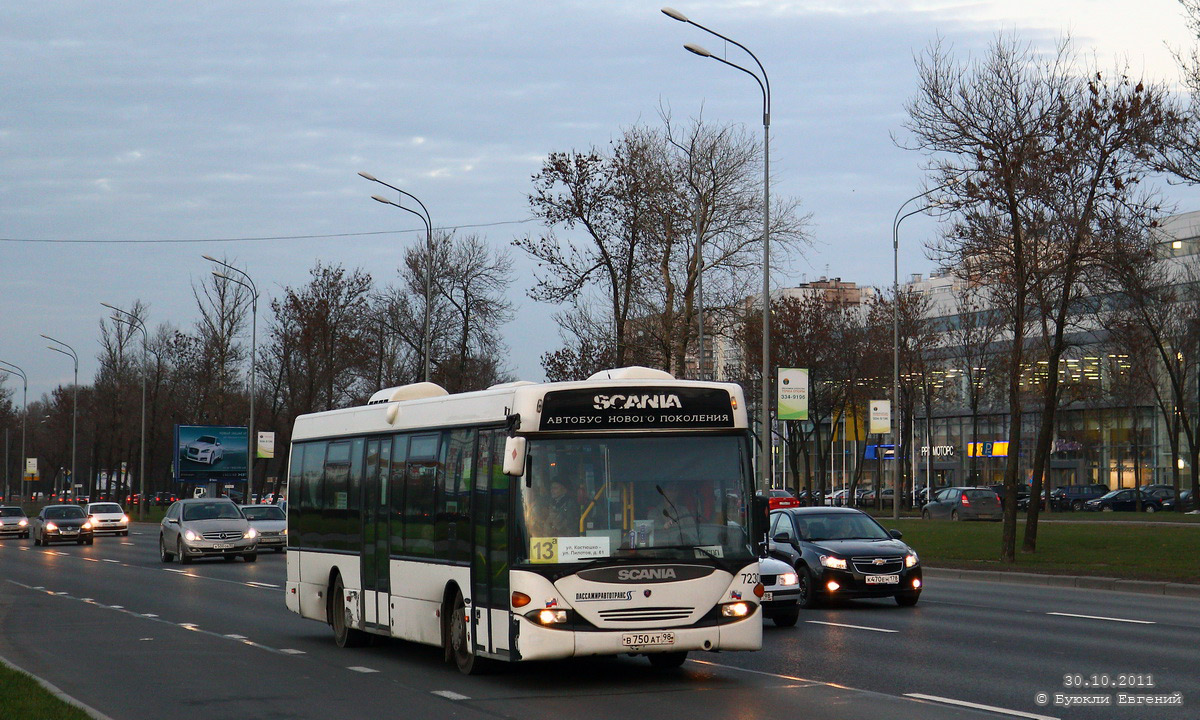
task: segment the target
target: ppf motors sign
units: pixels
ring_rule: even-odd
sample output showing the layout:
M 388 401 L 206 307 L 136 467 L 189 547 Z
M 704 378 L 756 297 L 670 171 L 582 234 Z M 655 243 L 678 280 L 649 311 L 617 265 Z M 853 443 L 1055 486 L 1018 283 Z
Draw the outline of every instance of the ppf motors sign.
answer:
M 792 368 L 779 368 L 777 376 L 777 416 L 779 420 L 809 420 L 809 373 L 808 369 Z

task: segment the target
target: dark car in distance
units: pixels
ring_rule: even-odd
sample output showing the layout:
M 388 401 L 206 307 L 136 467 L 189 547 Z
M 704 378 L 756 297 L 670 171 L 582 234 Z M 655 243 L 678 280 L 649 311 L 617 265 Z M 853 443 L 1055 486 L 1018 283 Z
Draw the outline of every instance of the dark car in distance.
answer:
M 1091 511 L 1137 511 L 1140 494 L 1141 508 L 1144 512 L 1153 513 L 1163 509 L 1161 501 L 1142 490 L 1129 488 L 1112 491 L 1100 497 L 1087 501 L 1084 505 L 1084 509 Z
M 973 519 L 986 520 L 1000 520 L 1002 516 L 1002 508 L 999 498 L 993 490 L 987 487 L 948 487 L 935 492 L 933 499 L 922 508 L 922 519 L 932 519 L 969 520 Z
M 902 541 L 900 531 L 887 531 L 869 515 L 856 509 L 828 507 L 799 507 L 772 511 L 770 515 L 769 548 L 771 555 L 781 559 L 786 557 L 798 574 L 800 608 L 813 608 L 823 601 L 841 598 L 864 598 L 893 597 L 900 606 L 911 606 L 917 603 L 922 587 L 922 573 L 917 554 Z
M 1086 484 L 1082 485 L 1069 485 L 1056 487 L 1050 494 L 1053 510 L 1082 510 L 1087 501 L 1103 496 L 1109 492 L 1108 486 L 1103 484 Z
M 93 545 L 94 539 L 91 521 L 81 506 L 72 505 L 47 505 L 30 522 L 30 532 L 36 545 L 48 545 L 56 541 Z

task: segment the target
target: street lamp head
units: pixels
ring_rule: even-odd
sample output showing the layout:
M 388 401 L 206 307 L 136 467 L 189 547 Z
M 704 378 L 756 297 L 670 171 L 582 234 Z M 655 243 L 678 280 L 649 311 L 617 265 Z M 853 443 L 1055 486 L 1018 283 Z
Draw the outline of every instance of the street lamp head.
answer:
M 369 173 L 362 171 L 356 173 L 365 179 L 370 180 L 368 181 L 378 182 L 377 178 Z
M 399 207 L 401 207 L 399 204 L 387 198 L 377 195 L 372 195 L 372 199 L 378 202 Z
M 704 48 L 694 43 L 688 43 L 683 46 L 687 50 L 702 57 L 712 57 L 712 54 Z
M 690 22 L 688 18 L 680 12 L 670 7 L 662 7 L 661 12 L 671 18 L 683 22 Z
M 216 271 L 212 271 L 212 275 L 217 278 L 228 281 L 231 281 L 232 279 L 224 274 Z
M 209 261 L 213 262 L 217 262 L 219 263 L 220 261 L 213 257 L 209 255 L 205 254 L 206 255 L 202 255 L 202 258 Z

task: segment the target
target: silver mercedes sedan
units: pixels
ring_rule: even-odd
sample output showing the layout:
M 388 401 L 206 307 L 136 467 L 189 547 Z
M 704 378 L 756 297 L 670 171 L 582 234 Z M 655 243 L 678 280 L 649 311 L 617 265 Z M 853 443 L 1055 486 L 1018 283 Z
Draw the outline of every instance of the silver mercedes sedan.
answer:
M 160 526 L 160 558 L 165 564 L 175 558 L 182 564 L 189 564 L 194 558 L 219 556 L 231 562 L 240 554 L 246 562 L 254 562 L 257 558 L 259 532 L 253 528 L 237 505 L 230 500 L 221 498 L 181 499 L 170 506 Z

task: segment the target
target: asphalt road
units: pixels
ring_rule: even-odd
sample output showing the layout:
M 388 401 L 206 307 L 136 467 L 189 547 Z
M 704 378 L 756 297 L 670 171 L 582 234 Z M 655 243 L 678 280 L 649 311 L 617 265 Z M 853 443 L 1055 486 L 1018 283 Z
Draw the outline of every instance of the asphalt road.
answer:
M 0 654 L 116 720 L 304 719 L 449 717 L 564 720 L 614 718 L 923 718 L 1015 717 L 1164 719 L 1200 717 L 1200 600 L 951 580 L 931 580 L 917 608 L 900 608 L 890 601 L 863 601 L 805 612 L 796 628 L 766 627 L 763 653 L 694 654 L 681 671 L 655 672 L 642 657 L 510 665 L 491 675 L 466 678 L 441 661 L 441 650 L 388 640 L 355 651 L 336 648 L 327 627 L 291 614 L 283 605 L 284 555 L 260 554 L 258 563 L 203 561 L 187 566 L 159 563 L 154 526 L 136 526 L 129 537 L 98 537 L 94 546 L 33 547 L 31 541 L 0 539 Z M 1182 693 L 1182 706 L 1116 706 L 1118 692 L 1134 695 Z M 1119 683 L 1123 674 L 1154 683 L 1154 688 L 1068 688 L 1077 674 L 1082 681 Z M 1056 707 L 1055 695 L 1108 696 L 1113 706 Z

